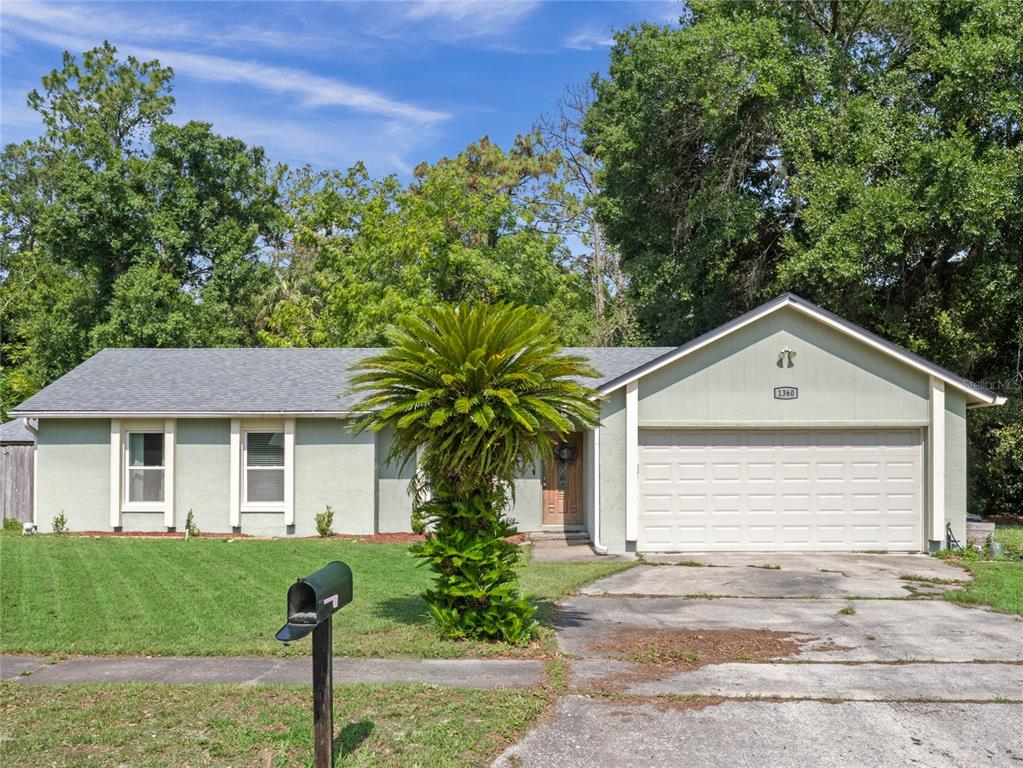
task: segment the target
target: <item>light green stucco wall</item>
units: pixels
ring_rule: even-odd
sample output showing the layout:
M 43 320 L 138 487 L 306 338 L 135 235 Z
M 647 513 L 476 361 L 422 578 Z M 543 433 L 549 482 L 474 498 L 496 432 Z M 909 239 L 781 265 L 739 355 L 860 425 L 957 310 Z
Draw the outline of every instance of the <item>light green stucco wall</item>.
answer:
M 394 462 L 389 464 L 386 459 L 390 452 L 394 435 L 392 430 L 387 429 L 377 433 L 376 458 L 378 468 L 376 510 L 376 523 L 378 532 L 408 532 L 410 528 L 412 501 L 408 491 L 409 484 L 416 471 L 415 462 L 411 461 L 403 467 Z
M 583 443 L 581 455 L 578 460 L 582 461 L 583 477 L 583 527 L 588 531 L 593 531 L 594 487 L 593 464 L 592 458 L 594 447 L 594 430 L 587 430 L 583 436 Z
M 109 420 L 84 420 L 44 419 L 39 424 L 37 451 L 37 525 L 41 532 L 51 532 L 53 518 L 63 511 L 70 531 L 97 530 L 110 530 L 109 508 L 110 458 Z
M 871 426 L 925 424 L 928 418 L 928 376 L 917 371 L 791 309 L 782 309 L 639 380 L 639 426 L 648 426 Z M 774 400 L 774 387 L 798 387 L 797 400 Z M 786 347 L 796 352 L 792 367 L 778 363 L 779 352 Z
M 945 491 L 946 521 L 952 524 L 953 533 L 960 542 L 965 542 L 965 532 L 967 508 L 967 441 L 965 396 L 961 393 L 946 387 L 945 411 L 946 415 L 945 434 Z
M 178 530 L 184 530 L 187 513 L 191 509 L 197 526 L 203 532 L 230 532 L 230 421 L 226 419 L 182 419 L 177 421 L 175 459 L 175 522 Z
M 626 471 L 625 450 L 625 392 L 623 388 L 611 393 L 602 406 L 600 432 L 600 544 L 611 552 L 620 553 L 626 551 L 625 528 Z
M 540 530 L 542 526 L 542 471 L 540 466 L 537 462 L 519 478 L 515 482 L 515 503 L 510 512 L 510 516 L 516 523 L 517 528 L 521 531 L 531 531 Z
M 334 511 L 334 529 L 336 533 L 366 534 L 374 532 L 376 512 L 375 504 L 376 462 L 375 436 L 370 431 L 352 436 L 346 422 L 336 419 L 297 419 L 295 434 L 295 534 L 299 536 L 315 535 L 315 516 L 329 504 Z

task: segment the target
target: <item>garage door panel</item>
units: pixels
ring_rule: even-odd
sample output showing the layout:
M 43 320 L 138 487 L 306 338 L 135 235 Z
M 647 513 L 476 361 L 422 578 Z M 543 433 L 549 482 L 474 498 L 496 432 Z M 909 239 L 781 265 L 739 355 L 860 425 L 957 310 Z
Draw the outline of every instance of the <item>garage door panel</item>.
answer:
M 640 430 L 640 531 L 638 545 L 641 550 L 763 550 L 920 549 L 922 537 L 922 448 L 920 430 Z

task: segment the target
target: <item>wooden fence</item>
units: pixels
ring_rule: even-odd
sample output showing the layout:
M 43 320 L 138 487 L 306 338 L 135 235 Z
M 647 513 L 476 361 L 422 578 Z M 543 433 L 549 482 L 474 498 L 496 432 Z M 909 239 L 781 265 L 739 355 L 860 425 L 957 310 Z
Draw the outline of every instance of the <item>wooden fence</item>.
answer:
M 11 518 L 24 522 L 32 522 L 33 489 L 33 457 L 35 445 L 13 443 L 0 445 L 0 509 L 3 519 Z

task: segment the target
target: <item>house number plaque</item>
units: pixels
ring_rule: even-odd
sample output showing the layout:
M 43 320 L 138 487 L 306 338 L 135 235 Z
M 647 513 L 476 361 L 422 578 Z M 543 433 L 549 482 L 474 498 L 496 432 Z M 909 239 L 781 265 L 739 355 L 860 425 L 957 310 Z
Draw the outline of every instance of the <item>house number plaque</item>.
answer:
M 793 400 L 798 398 L 798 388 L 794 387 L 776 387 L 774 390 L 774 399 L 785 400 Z

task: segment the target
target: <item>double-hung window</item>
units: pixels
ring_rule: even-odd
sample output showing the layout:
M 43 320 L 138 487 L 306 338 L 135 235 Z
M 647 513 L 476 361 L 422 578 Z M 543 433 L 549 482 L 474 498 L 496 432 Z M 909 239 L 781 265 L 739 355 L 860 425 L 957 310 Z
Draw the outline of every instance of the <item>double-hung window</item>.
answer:
M 124 497 L 128 505 L 162 505 L 164 501 L 165 459 L 164 453 L 165 437 L 163 432 L 128 432 L 125 437 L 125 492 Z
M 244 433 L 243 448 L 244 471 L 243 476 L 243 498 L 246 505 L 281 507 L 285 501 L 285 434 L 280 431 L 248 431 Z

